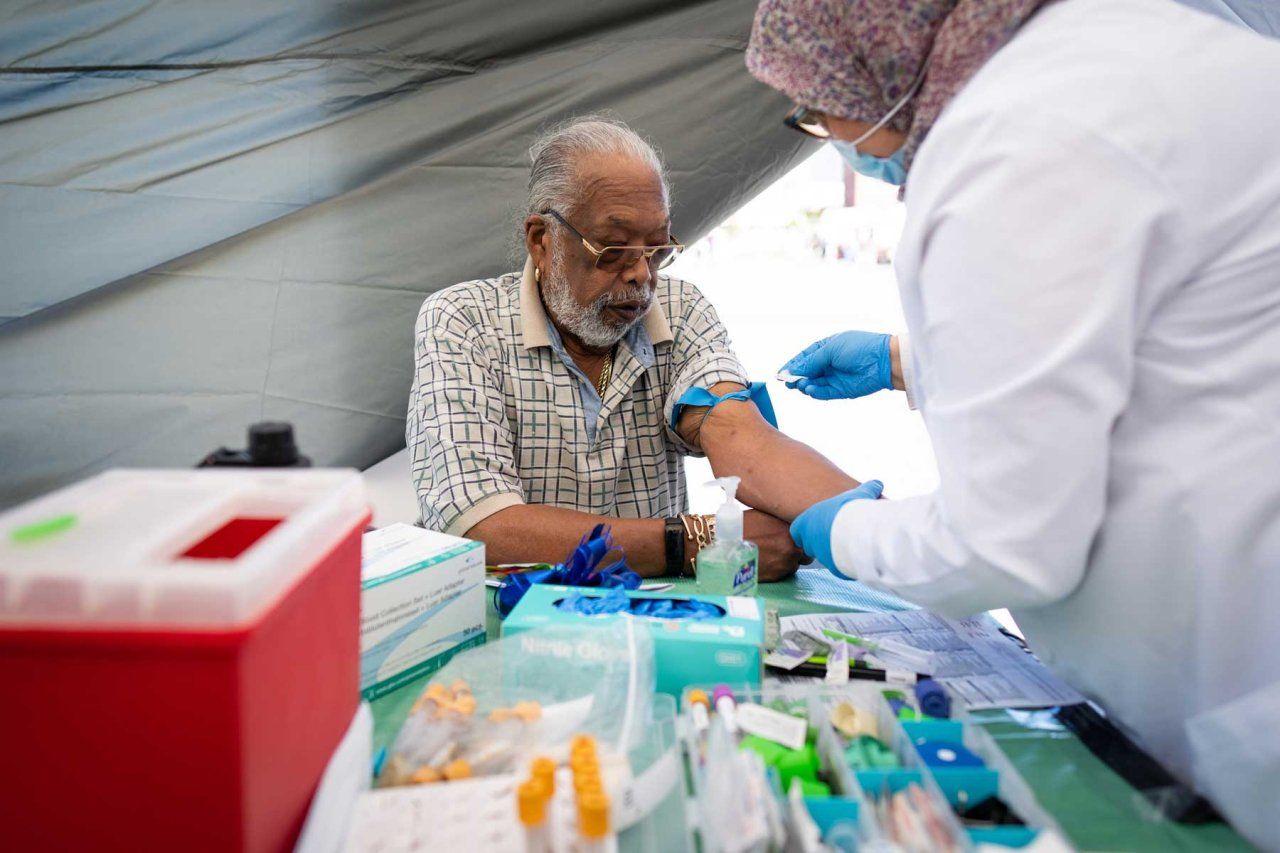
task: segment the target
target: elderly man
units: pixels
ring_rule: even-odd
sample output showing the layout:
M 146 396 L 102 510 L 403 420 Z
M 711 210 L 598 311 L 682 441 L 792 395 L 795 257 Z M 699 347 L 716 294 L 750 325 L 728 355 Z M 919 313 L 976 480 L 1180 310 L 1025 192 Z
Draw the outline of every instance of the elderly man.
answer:
M 752 387 L 713 308 L 692 284 L 656 274 L 680 249 L 670 231 L 667 185 L 659 157 L 649 145 L 621 123 L 592 118 L 575 121 L 541 138 L 531 149 L 532 168 L 523 230 L 528 257 L 523 272 L 456 285 L 426 298 L 416 323 L 416 370 L 405 431 L 424 525 L 486 542 L 490 563 L 561 560 L 596 523 L 608 522 L 634 569 L 647 576 L 690 572 L 697 550 L 709 537 L 705 518 L 688 517 L 682 456 L 707 454 L 716 473 L 742 476 L 739 498 L 748 505 L 744 535 L 760 547 L 760 579 L 773 581 L 792 573 L 801 557 L 788 532 L 788 521 L 817 500 L 858 485 L 817 453 L 785 437 L 768 422 L 755 400 L 772 416 L 761 386 Z

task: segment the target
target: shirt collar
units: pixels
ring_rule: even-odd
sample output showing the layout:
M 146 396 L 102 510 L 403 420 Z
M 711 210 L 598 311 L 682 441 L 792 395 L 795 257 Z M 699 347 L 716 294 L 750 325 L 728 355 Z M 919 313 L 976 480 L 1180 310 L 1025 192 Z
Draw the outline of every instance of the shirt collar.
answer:
M 542 303 L 537 284 L 534 279 L 534 265 L 531 257 L 528 257 L 523 271 L 520 292 L 520 307 L 523 345 L 526 350 L 553 346 L 549 331 L 551 324 Z M 633 337 L 636 332 L 643 330 L 648 343 L 652 345 L 674 340 L 672 330 L 656 298 L 644 317 L 643 322 L 630 330 L 625 338 L 633 352 L 639 353 L 637 346 L 640 339 Z

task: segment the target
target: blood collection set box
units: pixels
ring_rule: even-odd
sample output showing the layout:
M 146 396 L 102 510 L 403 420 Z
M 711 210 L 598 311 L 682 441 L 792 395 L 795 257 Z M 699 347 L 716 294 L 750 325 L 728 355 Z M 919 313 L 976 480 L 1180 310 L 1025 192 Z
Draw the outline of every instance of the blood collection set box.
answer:
M 689 684 L 719 683 L 760 685 L 764 628 L 762 606 L 756 597 L 738 596 L 689 595 L 677 593 L 626 591 L 625 596 L 632 605 L 627 609 L 648 625 L 654 644 L 657 690 L 678 697 Z M 528 590 L 503 623 L 503 637 L 547 625 L 593 627 L 621 617 L 620 613 L 583 614 L 564 604 L 574 596 L 592 598 L 618 595 L 618 591 L 551 585 L 534 585 Z M 674 618 L 644 615 L 663 611 L 640 602 L 667 603 Z M 700 612 L 691 612 L 690 601 Z
M 348 728 L 359 703 L 360 535 L 369 517 L 361 476 L 349 470 L 206 469 L 110 471 L 0 514 L 0 728 L 7 783 L 0 798 L 0 836 L 11 850 L 96 850 L 279 851 L 292 849 L 325 766 Z
M 406 524 L 396 524 L 364 534 L 361 588 L 361 693 L 368 700 L 380 696 L 415 678 L 440 668 L 454 655 L 485 641 L 485 551 L 482 543 Z

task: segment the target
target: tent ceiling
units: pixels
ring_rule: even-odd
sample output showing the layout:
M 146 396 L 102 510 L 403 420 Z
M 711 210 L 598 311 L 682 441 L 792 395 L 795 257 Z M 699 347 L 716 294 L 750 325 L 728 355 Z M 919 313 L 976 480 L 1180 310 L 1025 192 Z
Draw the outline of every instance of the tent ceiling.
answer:
M 0 506 L 111 465 L 189 465 L 212 447 L 241 442 L 246 424 L 265 417 L 295 421 L 302 447 L 321 464 L 367 466 L 402 446 L 415 312 L 424 295 L 453 283 L 509 270 L 527 170 L 527 145 L 542 127 L 575 114 L 608 111 L 632 124 L 662 148 L 672 174 L 675 230 L 687 241 L 699 236 L 792 165 L 807 149 L 779 124 L 786 103 L 745 74 L 742 58 L 755 0 L 678 0 L 399 2 L 114 2 L 33 3 L 0 9 L 0 423 Z

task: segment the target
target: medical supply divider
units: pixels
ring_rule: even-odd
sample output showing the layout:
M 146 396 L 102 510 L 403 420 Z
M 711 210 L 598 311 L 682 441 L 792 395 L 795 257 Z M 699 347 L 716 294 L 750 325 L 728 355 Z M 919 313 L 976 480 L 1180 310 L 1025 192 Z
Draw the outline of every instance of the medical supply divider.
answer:
M 1064 832 L 1043 807 L 992 737 L 961 712 L 956 719 L 923 718 L 908 691 L 896 691 L 894 684 L 859 682 L 840 686 L 766 681 L 761 691 L 747 685 L 690 687 L 682 694 L 682 731 L 688 756 L 694 820 L 705 851 L 725 849 L 716 821 L 707 820 L 707 788 L 726 771 L 704 763 L 710 731 L 725 724 L 712 709 L 706 724 L 696 723 L 698 698 L 707 711 L 705 698 L 729 692 L 736 707 L 745 703 L 785 707 L 790 713 L 803 709 L 809 742 L 817 749 L 818 773 L 830 788 L 830 796 L 801 794 L 799 786 L 789 792 L 777 767 L 769 767 L 770 791 L 781 813 L 799 797 L 810 821 L 826 846 L 843 851 L 879 844 L 897 844 L 899 849 L 948 849 L 971 852 L 983 844 L 1015 849 L 1053 838 L 1047 849 L 1072 849 Z M 914 785 L 919 788 L 911 795 L 931 818 L 926 847 L 905 845 L 887 821 L 884 799 Z M 833 718 L 839 712 L 858 721 L 850 743 L 867 734 L 892 751 L 892 767 L 851 767 L 846 755 L 845 735 L 837 731 Z M 982 802 L 993 795 L 1002 800 L 1025 825 L 964 826 L 956 810 Z M 961 746 L 982 762 L 980 766 L 930 766 L 921 750 L 936 744 Z M 797 817 L 792 807 L 790 832 L 803 832 L 804 815 Z M 740 728 L 733 740 L 740 747 L 744 739 Z M 884 694 L 894 695 L 898 710 Z
M 978 803 L 994 795 L 1007 804 L 1024 823 L 1024 827 L 1008 825 L 965 829 L 973 843 L 987 843 L 1016 848 L 1029 844 L 1045 832 L 1054 833 L 1067 847 L 1066 835 L 1053 817 L 1040 805 L 1033 792 L 991 735 L 961 712 L 956 719 L 940 720 L 900 721 L 900 735 L 919 756 L 918 741 L 933 739 L 957 741 L 983 761 L 983 767 L 928 768 L 930 776 L 953 809 Z
M 892 735 L 891 746 L 909 772 L 919 774 L 923 785 L 930 795 L 946 803 L 947 824 L 961 836 L 960 849 L 971 850 L 981 843 L 1018 849 L 1036 841 L 1044 842 L 1046 833 L 1052 833 L 1057 849 L 1071 849 L 1067 837 L 1058 824 L 1038 802 L 1032 790 L 994 740 L 982 727 L 972 722 L 958 702 L 952 701 L 953 715 L 952 719 L 932 719 L 918 713 L 919 709 L 895 713 L 886 696 L 891 685 L 851 684 L 823 696 L 823 701 L 830 702 L 832 696 L 846 698 L 852 694 L 868 695 L 876 706 L 879 721 L 887 722 Z M 999 797 L 1024 824 L 966 827 L 959 817 L 959 810 L 973 806 L 992 796 Z M 981 760 L 981 766 L 938 766 L 925 760 L 925 747 L 939 744 L 958 744 Z M 867 796 L 871 796 L 874 786 L 883 782 L 876 770 L 855 771 L 842 764 Z
M 809 692 L 808 700 L 834 740 L 841 741 L 833 722 L 834 710 L 842 703 L 850 705 L 862 718 L 862 731 L 890 748 L 897 760 L 896 768 L 853 769 L 846 757 L 843 743 L 832 749 L 833 770 L 841 785 L 863 804 L 863 837 L 894 844 L 892 830 L 880 816 L 885 804 L 883 800 L 916 785 L 922 790 L 928 808 L 939 818 L 937 829 L 941 837 L 932 839 L 931 848 L 962 850 L 967 849 L 963 830 L 942 793 L 932 781 L 928 768 L 904 738 L 898 717 L 884 694 L 894 686 L 886 683 L 853 683 L 837 688 L 818 688 Z
M 666 694 L 655 694 L 651 708 L 651 716 L 640 740 L 627 752 L 630 774 L 613 802 L 613 822 L 619 829 L 619 843 L 625 850 L 692 850 L 688 816 L 688 807 L 679 753 L 683 745 L 675 698 Z
M 761 701 L 759 686 L 743 683 L 728 685 L 721 683 L 702 687 L 686 687 L 681 696 L 681 731 L 684 741 L 691 801 L 688 808 L 689 821 L 699 840 L 701 853 L 717 853 L 734 849 L 754 853 L 781 848 L 785 837 L 782 809 L 783 794 L 779 775 L 765 767 L 756 755 L 739 751 L 740 740 L 737 733 L 718 716 L 712 717 L 708 710 L 711 696 L 728 696 L 735 705 Z M 739 799 L 756 808 L 741 808 L 723 812 L 716 809 L 716 796 L 728 786 L 745 783 L 750 786 L 751 796 Z M 732 818 L 756 833 L 749 839 L 744 839 L 739 827 L 728 826 Z M 728 756 L 711 751 L 714 743 L 733 747 Z M 766 787 L 754 784 L 767 777 Z

